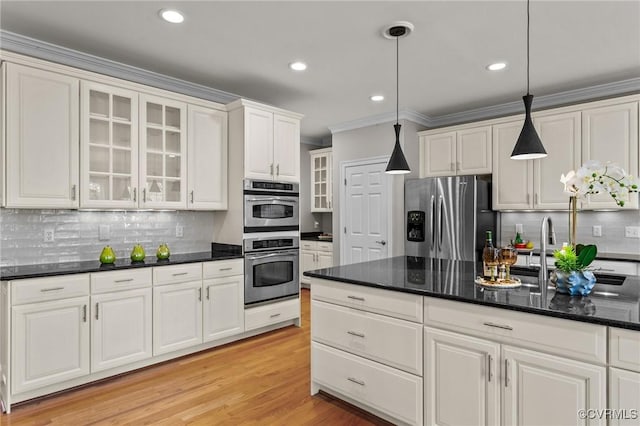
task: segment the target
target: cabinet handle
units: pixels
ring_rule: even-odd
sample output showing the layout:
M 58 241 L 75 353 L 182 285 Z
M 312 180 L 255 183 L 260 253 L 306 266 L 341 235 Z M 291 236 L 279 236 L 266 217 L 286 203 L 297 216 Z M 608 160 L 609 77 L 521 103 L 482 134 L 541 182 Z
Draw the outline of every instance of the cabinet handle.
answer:
M 95 319 L 98 320 L 99 318 L 99 305 L 100 304 L 96 303 L 96 310 Z
M 207 287 L 206 298 L 208 300 L 210 300 L 210 286 Z
M 361 386 L 365 386 L 365 382 L 363 381 L 358 380 L 352 377 L 349 377 L 346 379 Z
M 276 175 L 279 176 L 279 163 L 276 167 Z
M 350 295 L 346 297 L 350 298 L 349 299 L 361 301 L 365 301 L 366 300 L 362 297 L 359 297 Z
M 281 314 L 279 313 L 274 314 L 270 315 L 270 318 L 275 318 L 280 316 Z
M 136 202 L 137 200 L 137 188 L 133 188 L 132 194 L 133 200 L 133 202 Z
M 74 183 L 71 188 L 71 199 L 75 201 L 76 199 L 76 186 Z
M 530 195 L 528 192 L 526 198 L 526 203 L 529 204 L 530 200 Z
M 113 281 L 116 283 L 120 283 L 129 282 L 133 281 L 133 278 L 129 278 L 125 279 L 122 279 Z
M 143 202 L 146 202 L 146 188 L 144 188 L 142 192 L 143 194 Z
M 488 362 L 488 372 L 487 379 L 488 377 L 488 382 L 491 382 L 492 376 L 493 375 L 492 370 L 492 358 L 490 354 L 487 354 Z
M 63 287 L 56 287 L 52 288 L 46 288 L 39 290 L 42 292 L 47 292 L 63 290 L 65 288 Z
M 505 359 L 505 387 L 508 387 L 509 385 L 509 379 L 508 375 L 509 369 L 509 363 L 508 359 Z
M 232 270 L 232 267 L 228 267 L 224 268 L 220 268 L 219 271 L 225 271 Z
M 193 189 L 190 193 L 190 202 L 193 203 L 194 201 L 194 193 Z
M 87 323 L 87 305 L 83 305 L 83 322 Z
M 534 196 L 534 206 L 538 205 L 538 193 L 535 193 Z
M 198 300 L 201 301 L 202 301 L 202 288 L 199 288 L 198 291 Z
M 176 276 L 188 275 L 187 274 L 189 273 L 185 272 L 180 272 L 182 273 L 174 273 L 171 275 L 175 277 Z
M 274 173 L 274 165 L 272 162 L 270 165 L 270 173 L 273 177 Z
M 362 333 L 360 333 L 353 331 L 350 330 L 346 332 L 352 336 L 361 337 L 359 338 L 363 338 L 366 336 Z
M 513 330 L 513 328 L 511 326 L 505 325 L 496 324 L 491 322 L 484 322 L 483 324 L 486 326 L 503 329 L 508 330 Z

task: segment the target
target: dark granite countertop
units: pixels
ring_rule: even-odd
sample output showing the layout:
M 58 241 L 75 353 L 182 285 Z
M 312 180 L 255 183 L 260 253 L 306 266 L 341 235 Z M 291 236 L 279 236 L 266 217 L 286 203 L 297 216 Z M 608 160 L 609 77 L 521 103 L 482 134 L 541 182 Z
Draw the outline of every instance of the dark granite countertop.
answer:
M 324 234 L 321 232 L 301 232 L 300 240 L 312 241 L 331 242 L 334 240 L 331 238 L 319 238 L 319 236 Z
M 556 294 L 552 287 L 548 289 L 547 300 L 541 301 L 536 277 L 520 277 L 524 285 L 515 289 L 487 289 L 474 283 L 474 278 L 482 273 L 482 263 L 404 256 L 340 266 L 304 272 L 306 276 L 409 293 L 501 308 L 640 331 L 640 276 L 628 276 L 622 285 L 596 284 L 591 294 L 585 297 L 573 297 L 562 294 Z
M 159 260 L 154 256 L 147 256 L 143 262 L 133 262 L 129 259 L 117 259 L 115 264 L 104 265 L 97 261 L 89 261 L 67 262 L 52 264 L 44 264 L 13 266 L 9 266 L 0 268 L 0 280 L 14 280 L 72 274 L 109 271 L 137 268 L 183 264 L 220 260 L 242 258 L 242 254 L 233 253 L 226 251 L 214 251 L 210 252 L 206 252 L 182 254 L 172 254 L 168 260 Z

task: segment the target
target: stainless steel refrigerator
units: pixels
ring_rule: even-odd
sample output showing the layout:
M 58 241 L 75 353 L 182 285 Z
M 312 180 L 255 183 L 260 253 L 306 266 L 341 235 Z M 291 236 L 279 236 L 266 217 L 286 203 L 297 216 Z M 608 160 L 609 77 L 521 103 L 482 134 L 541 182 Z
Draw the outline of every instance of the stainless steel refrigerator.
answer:
M 496 228 L 497 213 L 491 210 L 491 175 L 478 175 L 413 179 L 405 181 L 405 255 L 429 258 L 475 261 L 479 260 L 485 241 L 485 231 L 490 230 L 494 232 L 494 241 L 497 241 Z

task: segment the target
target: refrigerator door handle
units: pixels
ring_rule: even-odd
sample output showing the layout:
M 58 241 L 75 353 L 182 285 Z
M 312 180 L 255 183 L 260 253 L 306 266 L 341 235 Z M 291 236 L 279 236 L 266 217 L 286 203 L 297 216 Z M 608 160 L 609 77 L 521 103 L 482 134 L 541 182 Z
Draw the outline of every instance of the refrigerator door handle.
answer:
M 440 196 L 439 199 L 439 239 L 438 250 L 442 250 L 443 234 L 443 213 L 444 215 L 443 208 L 444 203 L 443 200 L 443 196 Z
M 430 223 L 431 245 L 431 250 L 435 250 L 435 245 L 436 237 L 434 232 L 435 230 L 435 222 L 436 218 L 435 216 L 436 212 L 435 207 L 435 197 L 433 194 L 431 197 L 431 219 Z

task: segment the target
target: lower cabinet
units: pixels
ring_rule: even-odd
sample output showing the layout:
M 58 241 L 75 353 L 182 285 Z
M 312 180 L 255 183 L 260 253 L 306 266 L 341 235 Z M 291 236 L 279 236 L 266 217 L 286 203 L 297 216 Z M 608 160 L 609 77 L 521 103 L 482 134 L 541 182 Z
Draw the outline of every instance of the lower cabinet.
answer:
M 91 297 L 91 371 L 96 372 L 123 365 L 149 358 L 153 355 L 152 346 L 152 288 L 147 288 L 95 295 Z
M 234 276 L 204 280 L 203 285 L 205 296 L 203 311 L 203 340 L 206 342 L 215 340 L 244 332 L 244 275 L 234 275 Z
M 15 394 L 29 391 L 86 375 L 90 373 L 89 334 L 88 312 L 89 296 L 71 298 L 16 306 L 12 307 L 12 344 L 13 348 L 11 393 Z
M 310 277 L 303 276 L 303 272 L 318 269 L 333 267 L 333 243 L 325 241 L 312 241 L 304 240 L 301 241 L 300 262 L 300 280 L 302 284 L 310 284 Z
M 154 287 L 153 292 L 153 354 L 157 355 L 171 352 L 202 343 L 202 281 L 191 281 L 183 283 Z
M 612 418 L 609 419 L 609 426 L 637 426 L 640 416 L 640 372 L 630 371 L 611 367 L 608 369 L 609 377 L 609 385 L 608 406 L 612 411 Z

